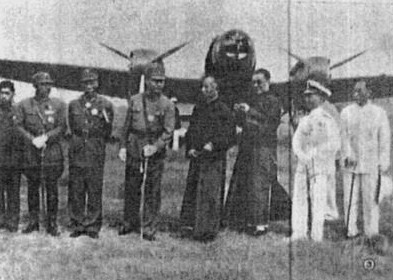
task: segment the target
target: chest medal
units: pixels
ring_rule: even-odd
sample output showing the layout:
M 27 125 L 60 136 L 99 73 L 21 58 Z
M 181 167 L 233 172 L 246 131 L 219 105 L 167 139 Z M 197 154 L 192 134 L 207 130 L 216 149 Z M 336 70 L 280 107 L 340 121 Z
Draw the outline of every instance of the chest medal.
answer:
M 95 108 L 94 107 L 91 111 L 91 114 L 94 116 L 98 115 L 98 110 Z
M 148 117 L 147 118 L 149 122 L 153 122 L 155 118 L 154 115 L 148 115 Z

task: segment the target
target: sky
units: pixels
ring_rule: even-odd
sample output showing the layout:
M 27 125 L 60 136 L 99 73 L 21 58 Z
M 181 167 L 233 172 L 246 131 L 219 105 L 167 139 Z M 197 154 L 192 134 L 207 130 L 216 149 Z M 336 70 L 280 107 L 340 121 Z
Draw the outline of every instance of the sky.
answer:
M 0 0 L 0 58 L 31 61 L 48 62 L 120 69 L 127 69 L 127 61 L 116 56 L 99 46 L 98 42 L 103 42 L 127 53 L 133 49 L 148 48 L 162 52 L 185 41 L 192 40 L 189 45 L 165 61 L 168 76 L 194 78 L 200 77 L 203 73 L 205 56 L 212 39 L 223 32 L 234 28 L 241 29 L 248 33 L 255 42 L 257 57 L 257 67 L 264 67 L 272 71 L 272 81 L 285 81 L 288 77 L 288 55 L 279 48 L 288 48 L 288 0 L 217 0 L 213 1 L 203 0 L 96 0 Z M 333 72 L 333 77 L 343 77 L 388 74 L 393 74 L 392 64 L 393 60 L 393 1 L 385 0 L 292 0 L 290 11 L 290 43 L 292 52 L 304 57 L 313 56 L 328 56 L 333 63 L 365 49 L 370 49 L 365 55 Z M 297 61 L 290 59 L 291 66 Z

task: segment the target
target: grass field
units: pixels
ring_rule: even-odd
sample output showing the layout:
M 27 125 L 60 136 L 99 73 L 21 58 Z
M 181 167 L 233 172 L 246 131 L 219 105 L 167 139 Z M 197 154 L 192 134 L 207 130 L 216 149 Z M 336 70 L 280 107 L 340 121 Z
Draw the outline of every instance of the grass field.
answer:
M 67 171 L 60 182 L 60 210 L 59 221 L 62 234 L 59 238 L 48 237 L 43 231 L 29 235 L 0 232 L 0 279 L 163 279 L 289 279 L 289 243 L 284 243 L 283 239 L 289 230 L 287 222 L 277 222 L 272 225 L 272 232 L 260 238 L 254 238 L 228 231 L 222 232 L 214 242 L 207 244 L 173 238 L 171 234 L 178 226 L 178 219 L 188 166 L 187 161 L 178 153 L 171 152 L 168 158 L 163 183 L 162 200 L 162 220 L 157 242 L 140 241 L 139 236 L 135 234 L 119 237 L 115 226 L 122 216 L 123 199 L 122 201 L 124 166 L 116 158 L 117 146 L 109 145 L 107 151 L 107 160 L 104 191 L 104 226 L 97 241 L 86 237 L 72 239 L 68 237 L 66 208 L 67 182 Z M 391 247 L 385 256 L 372 255 L 360 244 L 342 239 L 342 221 L 326 226 L 327 242 L 317 243 L 306 241 L 292 244 L 292 279 L 390 279 L 393 274 L 393 251 Z M 393 241 L 393 209 L 391 199 L 387 199 L 382 203 L 381 231 Z M 23 181 L 22 192 L 22 226 L 26 225 L 27 217 L 26 185 Z M 369 272 L 363 268 L 363 262 L 369 258 L 375 261 L 375 268 Z
M 368 251 L 366 247 L 356 241 L 348 241 L 343 238 L 343 220 L 327 224 L 325 228 L 326 241 L 319 243 L 304 241 L 291 244 L 282 241 L 289 232 L 288 221 L 274 222 L 271 226 L 271 232 L 261 238 L 254 238 L 228 231 L 222 231 L 214 242 L 207 244 L 173 238 L 171 234 L 179 228 L 178 220 L 189 162 L 184 159 L 182 151 L 178 152 L 169 151 L 163 179 L 160 233 L 156 242 L 141 241 L 138 235 L 134 234 L 118 237 L 116 228 L 123 215 L 123 195 L 124 165 L 117 158 L 117 144 L 110 144 L 107 148 L 103 201 L 104 224 L 98 240 L 82 237 L 75 239 L 69 238 L 67 208 L 67 193 L 68 173 L 66 169 L 59 183 L 59 223 L 62 236 L 55 238 L 46 235 L 44 230 L 28 235 L 0 232 L 0 280 L 19 279 L 38 279 L 43 280 L 56 279 L 109 279 L 289 279 L 290 272 L 293 279 L 324 279 L 328 280 L 355 279 L 392 279 L 393 271 L 393 250 L 391 246 L 385 256 L 379 256 Z M 380 231 L 388 237 L 391 245 L 393 239 L 393 202 L 391 197 L 381 203 Z M 23 179 L 21 191 L 21 229 L 27 224 L 27 194 L 26 183 Z M 124 119 L 125 108 L 121 108 L 115 117 L 114 135 L 118 137 L 120 126 Z M 376 264 L 372 270 L 364 269 L 365 260 L 371 260 Z M 288 174 L 288 169 L 282 161 L 279 167 L 281 174 Z M 338 188 L 338 201 L 341 208 L 342 189 Z M 286 183 L 288 176 L 281 176 L 281 183 Z M 280 151 L 286 150 L 286 146 L 279 146 Z M 291 267 L 289 264 L 291 250 Z

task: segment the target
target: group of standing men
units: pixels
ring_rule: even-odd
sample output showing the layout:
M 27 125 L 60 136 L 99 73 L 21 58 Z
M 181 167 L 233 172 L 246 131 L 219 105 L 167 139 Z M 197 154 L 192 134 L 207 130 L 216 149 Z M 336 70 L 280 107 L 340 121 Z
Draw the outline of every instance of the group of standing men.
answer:
M 255 236 L 266 234 L 269 224 L 272 186 L 277 182 L 277 129 L 280 123 L 281 107 L 278 97 L 269 90 L 270 74 L 266 69 L 258 69 L 253 76 L 253 87 L 247 98 L 230 109 L 220 100 L 218 85 L 214 77 L 208 76 L 202 79 L 202 101 L 195 106 L 188 129 L 186 155 L 191 159 L 181 213 L 182 236 L 190 236 L 196 240 L 209 241 L 215 239 L 221 225 Z M 377 234 L 379 217 L 378 200 L 381 173 L 388 169 L 390 156 L 390 128 L 386 113 L 368 100 L 370 93 L 363 81 L 356 84 L 353 96 L 356 102 L 343 110 L 340 117 L 334 118 L 325 103 L 332 92 L 316 80 L 309 80 L 304 94 L 310 113 L 301 120 L 293 138 L 293 149 L 298 160 L 294 189 L 292 214 L 293 236 L 297 240 L 308 236 L 308 219 L 311 218 L 311 238 L 317 241 L 323 240 L 323 225 L 327 214 L 338 218 L 335 200 L 335 178 L 337 153 L 341 151 L 341 166 L 345 169 L 344 182 L 344 208 L 349 237 L 358 235 L 357 220 L 359 193 L 362 193 L 366 236 Z M 64 159 L 61 141 L 67 129 L 66 105 L 59 99 L 49 97 L 53 81 L 48 73 L 38 72 L 33 77 L 33 84 L 36 90 L 35 96 L 13 106 L 14 85 L 8 81 L 0 82 L 0 226 L 12 232 L 17 231 L 19 219 L 19 190 L 21 174 L 26 175 L 28 186 L 29 223 L 22 233 L 29 233 L 39 230 L 40 190 L 46 192 L 46 201 L 40 201 L 46 212 L 46 232 L 54 237 L 59 235 L 57 224 L 58 194 L 57 182 L 64 169 Z M 166 147 L 171 140 L 175 124 L 175 106 L 163 93 L 165 82 L 165 71 L 163 63 L 153 63 L 146 68 L 146 91 L 131 97 L 121 137 L 119 158 L 126 163 L 124 205 L 124 220 L 118 235 L 140 232 L 145 240 L 155 240 L 161 201 L 161 185 Z M 114 113 L 112 104 L 98 93 L 98 74 L 86 68 L 80 78 L 85 94 L 68 105 L 68 122 L 70 130 L 69 153 L 69 214 L 73 230 L 69 237 L 87 236 L 98 239 L 102 223 L 102 192 L 106 142 L 111 136 Z M 224 208 L 224 188 L 227 151 L 237 140 L 240 145 Z
M 19 196 L 21 173 L 26 176 L 28 187 L 28 198 L 29 220 L 27 227 L 23 229 L 22 233 L 27 234 L 39 230 L 40 202 L 42 206 L 41 210 L 45 218 L 45 225 L 47 233 L 53 236 L 59 236 L 57 222 L 58 200 L 58 189 L 57 182 L 64 170 L 64 158 L 62 144 L 62 140 L 67 130 L 66 105 L 63 101 L 49 96 L 53 82 L 49 74 L 45 72 L 38 72 L 31 78 L 36 91 L 34 97 L 25 99 L 17 104 L 13 104 L 13 98 L 15 91 L 13 83 L 9 81 L 0 82 L 1 94 L 1 121 L 2 127 L 0 135 L 1 141 L 1 158 L 5 162 L 1 166 L 1 217 L 0 226 L 15 233 L 18 229 L 20 202 Z M 97 94 L 98 76 L 94 71 L 87 69 L 82 72 L 81 83 L 84 88 L 84 94 L 78 99 L 71 102 L 68 108 L 68 114 L 71 133 L 71 138 L 69 147 L 70 193 L 70 216 L 74 226 L 74 230 L 70 237 L 76 237 L 83 234 L 97 239 L 102 222 L 102 208 L 101 204 L 103 177 L 103 171 L 105 156 L 105 141 L 111 135 L 113 115 L 113 109 L 111 103 Z
M 386 112 L 369 100 L 371 92 L 364 81 L 357 82 L 354 88 L 352 96 L 355 102 L 344 108 L 338 118 L 327 102 L 332 93 L 324 84 L 315 80 L 309 80 L 304 95 L 310 113 L 301 119 L 292 141 L 293 149 L 298 161 L 295 176 L 292 215 L 293 240 L 308 238 L 308 233 L 313 241 L 323 241 L 324 219 L 338 219 L 338 214 L 335 198 L 335 176 L 337 167 L 341 168 L 343 173 L 344 209 L 347 238 L 353 238 L 362 234 L 357 227 L 360 192 L 362 197 L 364 228 L 365 237 L 371 238 L 379 233 L 379 199 L 382 173 L 388 170 L 390 163 L 390 127 Z M 311 229 L 307 228 L 310 221 Z
M 252 81 L 253 85 L 251 92 L 231 110 L 220 100 L 218 85 L 213 77 L 204 77 L 203 81 L 202 90 L 205 102 L 197 104 L 192 115 L 187 135 L 187 155 L 191 158 L 186 188 L 181 213 L 182 231 L 180 235 L 204 241 L 210 241 L 215 238 L 221 225 L 240 232 L 244 232 L 253 236 L 260 236 L 267 232 L 270 216 L 271 190 L 277 179 L 277 129 L 280 123 L 281 109 L 278 97 L 269 90 L 270 74 L 266 69 L 258 69 L 253 75 Z M 224 206 L 226 156 L 227 150 L 238 141 L 239 149 Z

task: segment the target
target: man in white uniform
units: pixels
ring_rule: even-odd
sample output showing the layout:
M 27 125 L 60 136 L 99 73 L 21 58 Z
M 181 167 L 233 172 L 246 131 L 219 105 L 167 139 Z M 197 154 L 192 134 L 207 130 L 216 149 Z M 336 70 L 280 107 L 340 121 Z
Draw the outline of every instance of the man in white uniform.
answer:
M 339 151 L 337 151 L 336 156 L 336 168 L 332 173 L 328 175 L 327 199 L 326 209 L 325 220 L 331 221 L 339 219 L 339 214 L 337 205 L 336 200 L 336 192 L 337 186 L 336 173 L 340 175 L 339 184 L 342 180 L 341 178 L 341 174 L 336 172 L 340 172 L 339 164 L 341 156 Z M 340 114 L 337 109 L 335 105 L 334 105 L 327 100 L 321 105 L 323 109 L 332 116 L 335 121 L 338 128 L 340 129 L 341 126 L 340 121 Z
M 292 216 L 292 240 L 307 238 L 308 230 L 308 222 L 309 210 L 311 210 L 311 239 L 315 241 L 322 241 L 327 199 L 328 176 L 335 171 L 335 156 L 337 151 L 340 147 L 340 141 L 339 130 L 332 116 L 323 109 L 322 105 L 327 97 L 331 95 L 331 91 L 318 82 L 310 79 L 307 83 L 307 88 L 305 92 L 306 103 L 311 112 L 309 115 L 302 118 L 296 131 L 292 143 L 294 152 L 298 160 L 295 176 L 293 201 Z
M 342 132 L 342 154 L 344 170 L 344 205 L 345 221 L 347 225 L 347 238 L 357 237 L 360 233 L 357 225 L 359 197 L 359 191 L 362 195 L 364 228 L 364 233 L 368 237 L 378 234 L 379 230 L 378 183 L 378 178 L 380 174 L 388 169 L 390 164 L 390 127 L 386 112 L 381 108 L 369 102 L 370 92 L 363 80 L 355 84 L 353 96 L 356 102 L 344 108 L 341 114 Z

